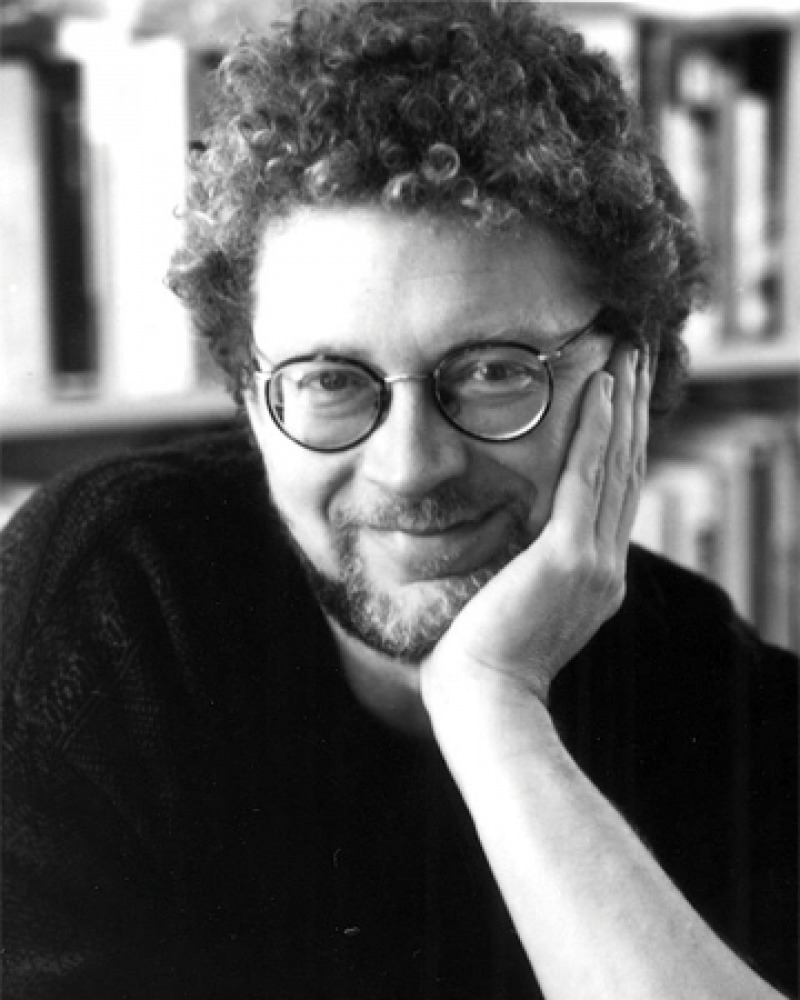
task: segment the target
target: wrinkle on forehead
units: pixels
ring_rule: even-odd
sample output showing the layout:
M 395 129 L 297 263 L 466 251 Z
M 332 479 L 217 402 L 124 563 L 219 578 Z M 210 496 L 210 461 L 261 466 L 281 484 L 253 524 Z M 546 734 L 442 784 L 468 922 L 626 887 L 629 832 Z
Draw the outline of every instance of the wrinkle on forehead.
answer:
M 374 220 L 380 221 L 384 236 L 382 251 L 387 255 L 394 254 L 407 270 L 409 277 L 425 278 L 455 274 L 483 274 L 495 269 L 492 263 L 480 264 L 482 258 L 491 258 L 501 248 L 528 248 L 530 264 L 538 270 L 538 258 L 558 256 L 562 271 L 579 286 L 588 287 L 588 278 L 585 269 L 545 224 L 529 223 L 508 231 L 480 231 L 463 219 L 445 214 L 436 214 L 422 210 L 411 214 L 401 214 L 372 206 L 301 208 L 290 215 L 271 222 L 265 229 L 261 253 L 269 248 L 272 236 L 290 237 L 281 241 L 284 253 L 292 244 L 292 232 L 301 232 L 305 223 L 324 220 L 325 226 L 315 228 L 318 251 L 327 257 L 329 263 L 342 263 L 374 248 Z M 474 266 L 460 267 L 456 270 L 432 271 L 418 253 L 436 244 L 444 250 L 458 252 L 463 262 L 474 261 Z M 403 259 L 409 250 L 417 250 L 410 262 Z
M 545 229 L 530 227 L 515 233 L 479 233 L 450 218 L 399 214 L 373 208 L 305 209 L 267 229 L 256 284 L 256 335 L 259 340 L 278 336 L 284 354 L 296 343 L 310 349 L 354 345 L 367 350 L 376 347 L 375 332 L 396 338 L 424 354 L 448 345 L 437 335 L 449 330 L 445 337 L 494 336 L 508 329 L 529 330 L 539 349 L 549 349 L 593 316 L 599 305 L 588 290 L 586 277 L 577 261 Z

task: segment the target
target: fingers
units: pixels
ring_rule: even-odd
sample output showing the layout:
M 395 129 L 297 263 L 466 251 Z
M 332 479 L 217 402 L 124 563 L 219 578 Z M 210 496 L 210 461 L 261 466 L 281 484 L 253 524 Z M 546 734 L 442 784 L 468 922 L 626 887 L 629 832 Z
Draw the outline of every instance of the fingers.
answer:
M 632 403 L 635 390 L 635 377 L 636 355 L 631 349 L 619 345 L 614 349 L 608 367 L 615 379 L 615 394 L 613 412 L 613 421 L 606 456 L 603 492 L 600 501 L 597 518 L 597 539 L 601 546 L 616 542 L 617 532 L 630 474 L 632 426 Z
M 608 372 L 597 372 L 590 380 L 583 398 L 578 422 L 554 496 L 553 511 L 548 527 L 554 541 L 582 544 L 587 538 L 594 538 L 597 514 L 603 491 L 606 472 L 606 459 L 613 419 L 615 385 L 613 376 Z
M 640 355 L 632 414 L 633 423 L 631 443 L 631 464 L 629 477 L 617 533 L 617 545 L 626 551 L 628 546 L 635 519 L 646 471 L 647 447 L 649 432 L 650 397 L 652 387 L 653 369 L 648 351 L 644 350 Z
M 578 423 L 555 495 L 549 533 L 553 542 L 595 547 L 602 561 L 619 567 L 624 561 L 638 505 L 645 468 L 649 420 L 649 403 L 652 378 L 647 350 L 639 351 L 630 344 L 618 344 L 605 371 L 596 373 L 589 382 L 582 404 Z
M 630 345 L 619 345 L 615 350 L 609 368 L 614 373 L 616 387 L 613 424 L 606 459 L 604 486 L 597 517 L 597 538 L 600 548 L 624 559 L 635 517 L 645 468 L 651 382 L 649 360 L 647 351 L 638 351 Z

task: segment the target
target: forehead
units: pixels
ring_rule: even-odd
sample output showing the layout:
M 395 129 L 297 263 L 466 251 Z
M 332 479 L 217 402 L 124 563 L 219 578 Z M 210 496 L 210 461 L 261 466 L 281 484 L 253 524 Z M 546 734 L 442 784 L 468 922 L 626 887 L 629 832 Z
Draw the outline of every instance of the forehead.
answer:
M 532 344 L 545 349 L 591 317 L 597 309 L 580 266 L 545 229 L 529 226 L 521 233 L 476 234 L 454 219 L 420 214 L 401 215 L 375 208 L 307 209 L 271 225 L 264 236 L 255 285 L 254 335 L 259 348 L 273 361 L 308 351 L 330 350 L 371 355 L 390 349 L 434 355 L 462 341 L 529 331 Z

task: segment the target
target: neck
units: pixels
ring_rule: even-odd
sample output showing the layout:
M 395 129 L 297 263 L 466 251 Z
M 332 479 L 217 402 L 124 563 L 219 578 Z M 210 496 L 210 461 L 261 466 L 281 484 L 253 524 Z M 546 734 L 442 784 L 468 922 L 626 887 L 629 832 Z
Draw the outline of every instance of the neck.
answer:
M 362 706 L 390 727 L 414 736 L 427 738 L 432 736 L 428 715 L 421 700 L 418 665 L 394 659 L 370 648 L 362 642 L 344 631 L 336 622 L 328 618 L 340 656 L 345 675 L 355 697 Z

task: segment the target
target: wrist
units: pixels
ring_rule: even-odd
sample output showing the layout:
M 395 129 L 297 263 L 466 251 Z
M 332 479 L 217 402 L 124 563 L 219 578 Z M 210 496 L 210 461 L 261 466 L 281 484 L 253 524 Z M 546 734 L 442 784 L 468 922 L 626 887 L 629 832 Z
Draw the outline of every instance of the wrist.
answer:
M 562 751 L 561 744 L 545 701 L 526 682 L 497 672 L 472 670 L 467 664 L 461 669 L 423 671 L 421 679 L 421 694 L 434 734 L 446 758 L 454 756 L 464 760 L 478 759 L 484 767 L 492 760 L 502 761 Z

